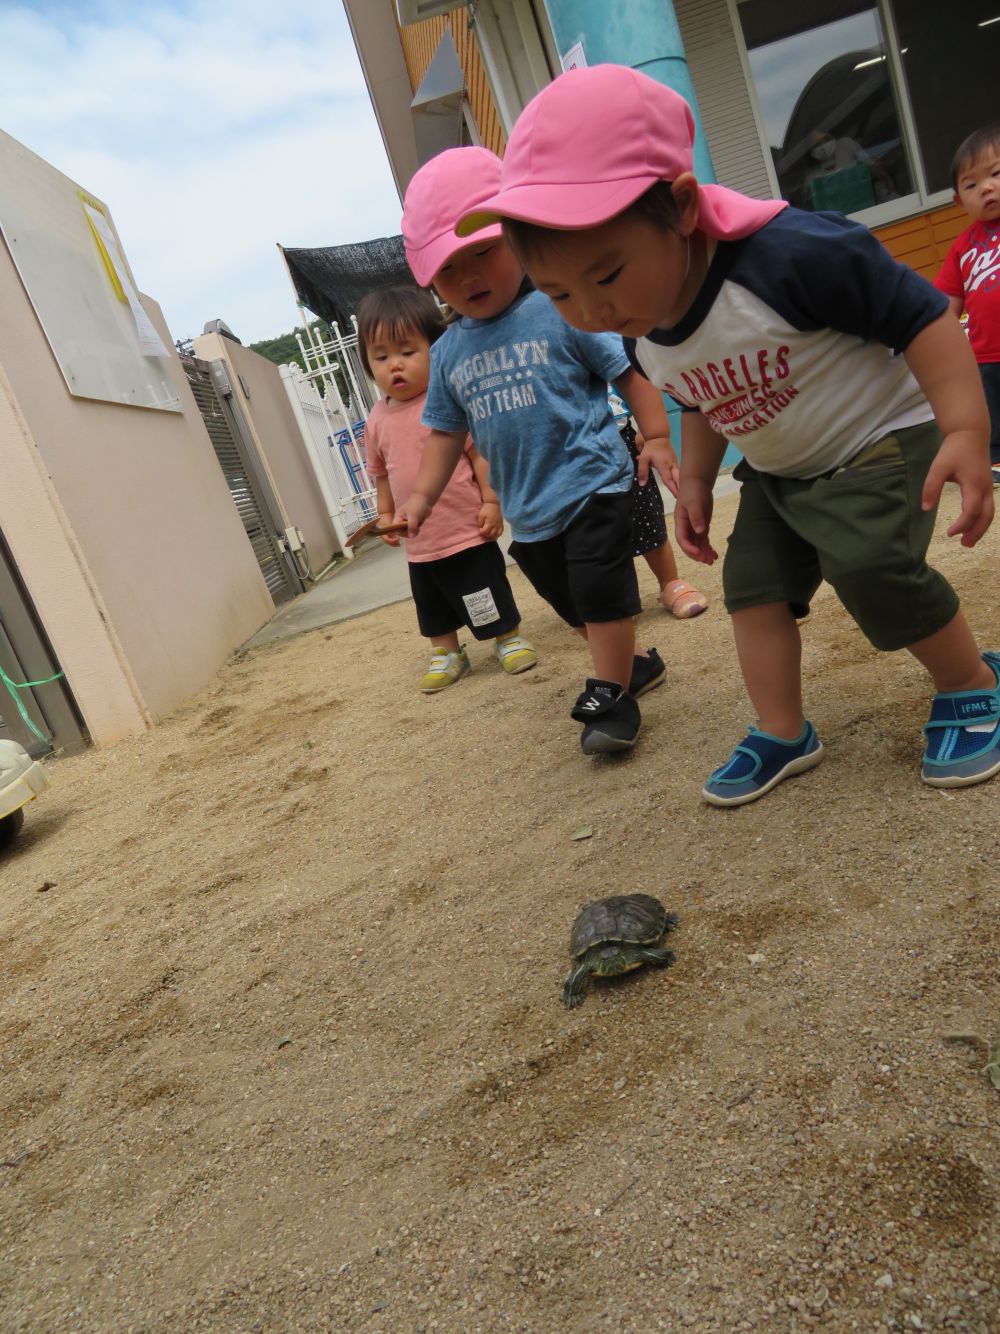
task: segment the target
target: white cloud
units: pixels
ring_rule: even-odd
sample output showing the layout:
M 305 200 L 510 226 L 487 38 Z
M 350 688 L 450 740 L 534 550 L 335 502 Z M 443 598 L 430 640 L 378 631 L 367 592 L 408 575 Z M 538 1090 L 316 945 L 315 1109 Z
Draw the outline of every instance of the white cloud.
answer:
M 300 0 L 284 6 L 257 0 L 218 0 L 210 6 L 146 0 L 142 3 L 0 5 L 0 126 L 108 204 L 139 285 L 161 304 L 174 337 L 197 335 L 206 320 L 221 316 L 245 342 L 282 333 L 295 323 L 294 301 L 276 246 L 338 244 L 398 232 L 398 200 L 344 15 L 338 0 Z

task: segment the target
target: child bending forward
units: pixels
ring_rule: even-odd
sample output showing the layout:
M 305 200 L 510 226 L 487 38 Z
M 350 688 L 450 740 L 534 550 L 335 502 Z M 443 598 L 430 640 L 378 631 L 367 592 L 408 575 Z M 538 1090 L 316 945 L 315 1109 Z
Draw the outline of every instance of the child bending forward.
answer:
M 502 511 L 487 478 L 487 465 L 469 441 L 432 517 L 419 534 L 405 540 L 409 573 L 420 632 L 431 641 L 432 659 L 419 689 L 433 694 L 456 682 L 471 669 L 469 659 L 458 638 L 458 627 L 466 625 L 477 640 L 495 639 L 495 652 L 505 672 L 514 675 L 534 667 L 537 660 L 533 648 L 520 634 L 520 615 L 507 577 L 504 558 L 496 540 L 503 530 Z M 414 288 L 392 288 L 369 294 L 361 301 L 357 313 L 361 359 L 385 397 L 374 406 L 366 424 L 367 468 L 376 488 L 379 519 L 391 521 L 396 509 L 396 498 L 407 496 L 413 487 L 429 431 L 420 424 L 428 386 L 431 344 L 443 333 L 446 324 L 431 295 Z M 386 534 L 382 541 L 398 546 L 399 537 Z
M 992 522 L 994 507 L 988 459 L 988 418 L 975 360 L 943 294 L 892 258 L 866 229 L 837 214 L 812 214 L 697 181 L 692 172 L 693 116 L 680 95 L 635 70 L 609 65 L 571 71 L 556 79 L 526 107 L 510 136 L 499 191 L 459 224 L 465 234 L 500 217 L 534 284 L 575 328 L 619 330 L 643 374 L 685 407 L 676 530 L 681 549 L 706 565 L 717 558 L 709 537 L 714 484 L 729 436 L 743 451 L 739 508 L 724 562 L 723 583 L 742 673 L 759 721 L 704 785 L 705 800 L 724 807 L 752 801 L 819 761 L 823 749 L 802 705 L 799 628 L 821 580 L 826 579 L 876 649 L 906 649 L 928 670 L 935 687 L 921 777 L 935 787 L 958 787 L 982 782 L 1000 771 L 1000 653 L 980 653 L 950 584 L 925 561 L 942 485 L 952 479 L 961 488 L 962 510 L 948 532 L 972 547 Z

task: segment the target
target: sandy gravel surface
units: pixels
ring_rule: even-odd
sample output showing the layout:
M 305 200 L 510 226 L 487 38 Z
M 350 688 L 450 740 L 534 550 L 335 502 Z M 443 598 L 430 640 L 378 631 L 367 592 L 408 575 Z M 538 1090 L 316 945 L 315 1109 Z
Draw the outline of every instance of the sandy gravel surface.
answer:
M 238 658 L 194 701 L 146 737 L 51 765 L 52 789 L 28 811 L 23 835 L 0 863 L 0 1330 L 38 1332 L 772 1330 L 1000 1330 L 1000 1095 L 980 1069 L 1000 1010 L 1000 785 L 951 794 L 925 788 L 917 776 L 929 689 L 912 660 L 873 653 L 830 595 L 821 595 L 805 633 L 809 709 L 828 750 L 823 764 L 750 808 L 718 812 L 699 801 L 700 784 L 749 722 L 714 569 L 703 580 L 713 611 L 687 624 L 658 613 L 648 575 L 642 637 L 668 660 L 669 684 L 645 698 L 642 743 L 623 762 L 585 760 L 566 714 L 587 670 L 582 647 L 513 575 L 541 666 L 511 680 L 475 645 L 471 676 L 437 698 L 414 691 L 425 657 L 407 603 Z M 680 914 L 675 967 L 595 986 L 576 1012 L 559 1005 L 571 920 L 585 899 L 641 888 Z M 940 536 L 935 558 L 956 584 L 984 646 L 999 647 L 996 528 L 974 553 Z M 727 532 L 733 498 L 719 505 L 718 534 Z

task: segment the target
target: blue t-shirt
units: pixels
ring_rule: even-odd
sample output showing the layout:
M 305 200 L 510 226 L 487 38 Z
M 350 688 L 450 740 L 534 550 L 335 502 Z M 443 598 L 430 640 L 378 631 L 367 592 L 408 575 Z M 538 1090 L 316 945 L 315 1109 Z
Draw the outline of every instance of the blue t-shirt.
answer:
M 539 542 L 561 533 L 594 493 L 629 490 L 632 483 L 632 464 L 608 408 L 607 385 L 630 368 L 620 336 L 577 332 L 563 321 L 548 298 L 531 291 L 491 320 L 460 318 L 432 346 L 430 380 L 422 424 L 446 432 L 469 431 L 479 452 L 489 463 L 489 482 L 498 495 L 516 541 Z

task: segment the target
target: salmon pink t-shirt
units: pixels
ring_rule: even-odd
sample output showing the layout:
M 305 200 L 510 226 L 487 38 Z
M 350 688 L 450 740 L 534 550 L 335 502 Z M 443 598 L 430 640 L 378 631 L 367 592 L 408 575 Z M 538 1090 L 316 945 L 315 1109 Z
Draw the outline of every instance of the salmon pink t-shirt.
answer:
M 388 480 L 398 509 L 414 489 L 425 443 L 431 431 L 421 423 L 426 393 L 405 402 L 384 398 L 375 404 L 366 422 L 365 443 L 368 474 L 374 479 L 385 476 Z M 438 560 L 487 541 L 479 532 L 478 518 L 482 497 L 469 457 L 472 441 L 467 437 L 464 451 L 441 496 L 416 537 L 404 539 L 407 560 L 414 563 Z

